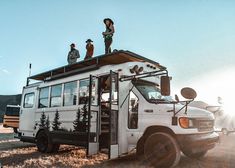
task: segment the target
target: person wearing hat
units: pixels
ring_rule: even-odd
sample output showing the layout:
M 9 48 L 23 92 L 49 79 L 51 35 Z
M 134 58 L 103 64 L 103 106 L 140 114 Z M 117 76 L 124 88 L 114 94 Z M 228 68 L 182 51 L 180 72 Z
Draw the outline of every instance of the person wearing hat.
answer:
M 86 46 L 86 51 L 87 49 L 86 54 L 84 60 L 91 58 L 92 58 L 94 50 L 94 47 L 92 43 L 93 41 L 90 39 L 89 39 L 85 42 L 87 43 Z
M 79 51 L 75 48 L 75 44 L 73 42 L 70 46 L 70 50 L 68 54 L 67 60 L 69 65 L 72 64 L 76 63 L 77 62 L 77 58 L 81 58 L 80 57 Z
M 114 28 L 114 21 L 113 23 L 112 19 L 108 18 L 105 18 L 103 21 L 106 27 L 106 31 L 102 33 L 104 38 L 105 48 L 105 54 L 111 53 L 111 50 L 112 38 L 115 31 Z

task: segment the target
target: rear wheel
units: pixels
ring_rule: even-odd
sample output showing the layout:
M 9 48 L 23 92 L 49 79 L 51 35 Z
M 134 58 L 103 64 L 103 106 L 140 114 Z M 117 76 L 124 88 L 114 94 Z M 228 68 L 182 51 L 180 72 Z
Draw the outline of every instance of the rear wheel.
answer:
M 194 159 L 198 159 L 202 158 L 206 155 L 207 151 L 206 149 L 206 151 L 196 152 L 198 153 L 193 153 L 189 151 L 183 151 L 184 154 L 188 157 Z
M 36 144 L 38 149 L 38 151 L 42 152 L 43 153 L 47 153 L 52 152 L 53 145 L 52 144 L 48 136 L 44 131 L 40 131 L 37 136 Z
M 52 151 L 53 152 L 55 153 L 58 152 L 59 148 L 60 148 L 60 144 L 53 144 Z
M 144 154 L 146 161 L 147 164 L 148 162 L 150 166 L 154 166 L 156 168 L 162 168 L 162 167 L 166 168 L 173 167 L 177 165 L 180 159 L 180 150 L 179 146 L 174 138 L 170 135 L 166 133 L 160 132 L 159 133 L 155 133 L 151 135 L 146 139 L 144 147 Z
M 18 133 L 18 128 L 14 127 L 13 129 L 14 133 Z

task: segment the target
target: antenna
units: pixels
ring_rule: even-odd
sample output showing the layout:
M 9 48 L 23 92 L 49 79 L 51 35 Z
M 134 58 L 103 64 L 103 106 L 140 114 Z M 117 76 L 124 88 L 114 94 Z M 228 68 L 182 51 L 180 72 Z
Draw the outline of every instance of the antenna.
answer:
M 30 62 L 29 67 L 29 78 L 31 76 L 31 72 L 32 64 Z
M 29 78 L 31 75 L 31 71 L 32 65 L 33 64 L 29 63 L 29 75 L 27 79 L 26 86 L 28 86 L 30 79 Z

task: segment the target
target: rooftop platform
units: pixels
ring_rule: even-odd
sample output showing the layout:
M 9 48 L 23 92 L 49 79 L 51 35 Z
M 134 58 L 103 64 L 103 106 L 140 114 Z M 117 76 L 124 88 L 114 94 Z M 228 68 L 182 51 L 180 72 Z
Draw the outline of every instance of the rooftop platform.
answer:
M 97 69 L 100 67 L 107 65 L 115 65 L 124 63 L 129 62 L 148 62 L 155 65 L 156 66 L 162 70 L 166 69 L 167 68 L 163 66 L 159 64 L 159 63 L 144 57 L 130 51 L 118 50 L 118 51 L 103 55 L 97 56 L 87 60 L 83 60 L 71 65 L 68 65 L 64 66 L 54 69 L 35 75 L 29 77 L 28 79 L 38 80 L 42 81 L 46 80 L 50 80 L 57 79 L 62 77 L 80 73 Z

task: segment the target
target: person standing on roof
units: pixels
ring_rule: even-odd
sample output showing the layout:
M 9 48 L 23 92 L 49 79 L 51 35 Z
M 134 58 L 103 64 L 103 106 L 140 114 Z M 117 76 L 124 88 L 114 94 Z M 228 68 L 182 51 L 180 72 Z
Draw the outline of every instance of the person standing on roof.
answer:
M 112 38 L 115 31 L 114 28 L 114 22 L 109 18 L 105 18 L 103 21 L 106 27 L 106 31 L 102 33 L 104 38 L 105 48 L 105 54 L 111 53 L 111 50 Z
M 87 43 L 86 48 L 87 52 L 86 50 L 86 54 L 84 60 L 91 58 L 92 58 L 94 50 L 94 47 L 92 43 L 93 41 L 90 39 L 89 39 L 85 42 Z
M 81 58 L 80 57 L 79 51 L 75 48 L 75 44 L 73 42 L 70 46 L 71 49 L 70 50 L 68 54 L 67 60 L 69 65 L 72 64 L 76 63 L 77 62 L 77 58 Z

